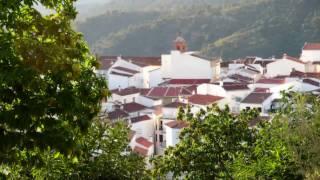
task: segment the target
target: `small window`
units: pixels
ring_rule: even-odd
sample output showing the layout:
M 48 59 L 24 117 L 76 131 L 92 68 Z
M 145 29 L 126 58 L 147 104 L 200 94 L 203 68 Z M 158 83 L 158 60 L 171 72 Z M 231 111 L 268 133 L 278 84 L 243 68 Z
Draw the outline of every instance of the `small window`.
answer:
M 160 121 L 160 125 L 159 130 L 163 130 L 163 121 Z
M 250 110 L 251 108 L 250 107 L 246 107 L 246 110 Z
M 257 108 L 260 113 L 262 112 L 262 108 L 260 107 L 258 108 Z
M 162 142 L 163 142 L 163 135 L 159 135 L 159 141 Z

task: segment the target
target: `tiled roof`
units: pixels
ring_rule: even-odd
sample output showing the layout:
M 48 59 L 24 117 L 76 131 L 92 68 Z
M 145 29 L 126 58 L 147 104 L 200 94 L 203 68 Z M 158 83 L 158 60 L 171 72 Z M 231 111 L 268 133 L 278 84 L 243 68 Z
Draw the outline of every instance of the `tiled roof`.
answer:
M 279 78 L 267 78 L 269 79 L 265 78 L 261 78 L 263 79 L 258 80 L 257 83 L 264 84 L 283 84 L 285 83 L 285 79 Z
M 115 66 L 117 67 L 113 67 L 113 69 L 121 70 L 122 71 L 133 74 L 139 73 L 140 72 L 132 69 L 131 69 L 119 66 Z
M 174 108 L 183 107 L 183 108 L 187 107 L 187 104 L 180 102 L 175 102 L 168 104 L 163 107 L 170 108 Z
M 203 95 L 195 94 L 197 95 L 193 95 L 188 98 L 189 103 L 203 105 L 209 105 L 214 103 L 222 99 L 223 99 L 223 97 L 208 95 Z
M 140 116 L 132 118 L 131 117 L 131 122 L 134 123 L 135 123 L 139 122 L 144 121 L 152 119 L 147 115 L 142 115 L 144 116 Z
M 168 84 L 173 84 L 188 85 L 198 84 L 209 83 L 210 81 L 210 79 L 172 79 L 168 81 Z
M 141 67 L 152 66 L 161 66 L 161 57 L 146 57 L 128 56 L 123 56 L 121 57 L 124 61 L 125 60 Z M 116 56 L 102 56 L 101 59 L 111 59 L 116 60 L 119 58 Z
M 123 105 L 123 109 L 124 111 L 129 113 L 134 112 L 140 111 L 146 109 L 147 107 L 143 105 L 133 102 L 130 103 L 124 104 Z
M 268 88 L 256 88 L 255 87 L 254 92 L 266 93 L 270 91 L 270 89 Z
M 116 95 L 124 96 L 133 94 L 142 93 L 140 94 L 145 94 L 146 91 L 149 91 L 149 89 L 144 89 L 133 87 L 129 87 L 127 88 L 118 90 L 120 89 L 117 89 L 111 90 L 111 93 L 118 94 Z
M 102 70 L 107 70 L 113 65 L 116 60 L 112 59 L 100 59 L 99 62 L 100 62 L 100 66 L 99 69 Z
M 154 87 L 145 95 L 148 97 L 177 97 L 181 95 L 191 95 L 192 93 L 189 89 L 188 91 L 188 87 Z
M 306 43 L 303 48 L 303 50 L 320 50 L 320 43 Z
M 314 86 L 320 86 L 320 83 L 317 81 L 310 79 L 303 79 L 304 84 L 305 83 L 310 84 Z
M 117 109 L 113 111 L 108 113 L 108 118 L 112 120 L 116 119 L 127 118 L 129 116 L 125 111 L 118 109 Z
M 136 146 L 135 146 L 133 150 L 133 152 L 137 153 L 138 154 L 143 156 L 147 156 L 148 154 L 148 150 L 147 149 Z
M 230 76 L 228 77 L 230 78 L 241 82 L 250 83 L 248 82 L 253 82 L 253 79 L 249 77 L 244 76 L 239 74 L 234 74 Z
M 224 84 L 222 87 L 227 91 L 232 91 L 243 90 L 247 90 L 249 89 L 247 84 L 236 83 L 234 84 Z
M 147 139 L 143 137 L 140 137 L 136 139 L 136 142 L 141 145 L 147 148 L 151 147 L 153 144 L 153 143 L 148 140 Z
M 112 70 L 110 74 L 121 76 L 130 77 L 134 76 L 132 75 L 127 74 L 123 73 L 120 73 L 113 71 Z
M 315 78 L 320 78 L 320 73 L 306 73 L 298 71 L 294 70 L 296 71 L 292 71 L 290 74 L 290 77 L 307 77 L 312 78 L 310 77 Z
M 174 120 L 176 121 L 172 121 L 165 124 L 167 126 L 173 129 L 180 129 L 184 128 L 188 126 L 188 123 L 184 121 Z
M 260 93 L 254 92 L 250 94 L 242 101 L 242 103 L 255 104 L 261 104 L 273 94 L 271 93 Z

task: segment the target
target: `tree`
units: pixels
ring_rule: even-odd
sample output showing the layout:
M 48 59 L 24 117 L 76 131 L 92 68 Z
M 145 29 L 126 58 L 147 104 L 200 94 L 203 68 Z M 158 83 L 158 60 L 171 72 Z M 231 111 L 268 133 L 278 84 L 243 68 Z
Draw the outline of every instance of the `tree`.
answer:
M 237 155 L 242 152 L 246 152 L 255 141 L 254 140 L 255 129 L 249 128 L 249 121 L 256 117 L 258 111 L 243 111 L 238 115 L 231 114 L 228 107 L 221 109 L 216 106 L 213 106 L 199 112 L 198 114 L 194 115 L 190 113 L 190 109 L 186 112 L 182 111 L 178 117 L 178 119 L 182 119 L 188 122 L 190 126 L 182 130 L 179 138 L 180 142 L 174 147 L 170 147 L 165 151 L 164 155 L 153 160 L 154 165 L 155 167 L 152 173 L 155 177 L 159 176 L 163 177 L 172 172 L 174 178 L 178 178 L 182 176 L 188 179 L 215 179 L 219 178 L 234 179 L 233 172 L 231 166 L 234 162 Z
M 72 0 L 12 0 L 8 1 L 1 1 L 0 6 L 0 110 L 0 155 L 1 161 L 7 162 L 12 159 L 16 151 L 32 149 L 46 150 L 48 148 L 58 150 L 66 154 L 70 154 L 76 149 L 77 138 L 81 133 L 86 132 L 93 119 L 100 110 L 99 101 L 109 94 L 105 81 L 95 75 L 93 69 L 98 64 L 96 59 L 91 55 L 86 44 L 83 40 L 81 35 L 72 29 L 71 24 L 76 15 Z M 39 4 L 53 11 L 52 14 L 44 16 L 35 9 L 35 4 Z
M 0 166 L 0 172 L 6 175 L 6 177 L 13 179 L 24 179 L 28 178 L 37 179 L 139 179 L 148 178 L 148 173 L 145 169 L 145 164 L 143 158 L 136 154 L 132 153 L 128 146 L 128 129 L 127 125 L 123 123 L 107 124 L 103 123 L 99 120 L 96 120 L 89 126 L 88 133 L 79 138 L 79 142 L 77 145 L 77 151 L 82 152 L 77 156 L 73 156 L 65 155 L 56 150 L 48 148 L 42 152 L 38 149 L 18 152 L 20 157 L 14 164 L 9 166 L 5 165 Z M 38 160 L 36 164 L 32 161 Z

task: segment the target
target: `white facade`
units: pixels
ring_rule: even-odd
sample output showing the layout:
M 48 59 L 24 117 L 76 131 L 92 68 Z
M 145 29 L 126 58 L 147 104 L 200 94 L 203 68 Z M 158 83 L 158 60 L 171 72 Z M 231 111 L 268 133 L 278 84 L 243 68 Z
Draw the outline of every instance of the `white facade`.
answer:
M 309 62 L 320 61 L 320 50 L 302 50 L 302 53 L 300 59 L 305 62 Z
M 269 111 L 271 108 L 272 101 L 276 98 L 279 98 L 280 97 L 280 93 L 275 93 L 273 94 L 266 99 L 265 100 L 264 102 L 260 104 L 256 103 L 240 103 L 240 111 L 248 108 L 253 109 L 253 108 L 257 108 L 257 109 L 261 108 L 261 112 L 260 115 L 263 116 L 269 116 Z
M 182 53 L 179 51 L 171 51 L 171 55 L 162 55 L 161 58 L 162 65 L 161 68 L 162 77 L 164 78 L 177 79 L 211 79 L 213 74 L 213 69 L 211 65 L 211 61 L 206 59 L 204 59 L 194 56 L 190 53 L 186 52 L 187 53 Z
M 294 70 L 302 72 L 305 72 L 305 64 L 291 60 L 287 59 L 280 59 L 276 61 L 268 64 L 267 65 L 267 71 L 266 76 L 269 77 L 284 76 L 289 76 L 293 69 Z
M 166 147 L 173 146 L 175 146 L 179 141 L 179 135 L 182 129 L 178 129 L 167 127 L 169 126 L 164 125 L 166 134 L 165 133 L 166 143 Z
M 155 130 L 155 123 L 153 119 L 151 117 L 150 120 L 146 120 L 138 122 L 132 123 L 131 124 L 131 130 L 135 131 L 137 136 L 139 137 L 143 137 L 147 139 L 153 139 L 153 135 Z

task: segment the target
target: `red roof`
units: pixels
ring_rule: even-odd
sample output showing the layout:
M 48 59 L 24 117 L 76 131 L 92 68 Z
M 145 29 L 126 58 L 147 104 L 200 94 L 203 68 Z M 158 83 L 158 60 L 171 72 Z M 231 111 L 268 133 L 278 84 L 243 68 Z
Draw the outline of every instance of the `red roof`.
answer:
M 111 90 L 111 93 L 118 94 L 116 95 L 124 96 L 134 94 L 140 93 L 141 94 L 145 94 L 147 90 L 148 91 L 150 90 L 148 89 L 144 89 L 133 87 L 129 87 L 127 88 L 118 90 L 120 89 L 117 89 Z
M 136 142 L 141 145 L 147 148 L 151 147 L 153 144 L 153 143 L 148 140 L 147 139 L 143 137 L 140 137 L 136 139 Z
M 264 84 L 281 84 L 285 83 L 285 79 L 279 78 L 267 78 L 269 79 L 264 78 L 259 80 L 258 79 L 257 83 Z
M 320 43 L 306 43 L 303 48 L 303 50 L 320 50 Z
M 271 93 L 260 93 L 254 92 L 250 94 L 242 101 L 242 103 L 253 104 L 261 104 L 273 94 Z
M 234 74 L 230 76 L 228 77 L 230 78 L 241 82 L 250 83 L 248 82 L 253 82 L 253 79 L 249 77 L 244 76 L 239 74 Z
M 137 153 L 138 154 L 143 156 L 147 156 L 148 154 L 148 150 L 137 146 L 135 146 L 133 150 L 133 152 Z
M 122 71 L 133 74 L 139 73 L 140 72 L 132 69 L 131 69 L 119 66 L 115 66 L 117 67 L 113 67 L 113 69 L 121 70 Z
M 198 84 L 209 83 L 210 81 L 210 79 L 172 79 L 168 81 L 168 84 L 174 84 L 189 85 Z
M 165 124 L 167 126 L 173 129 L 180 129 L 184 128 L 188 126 L 188 123 L 184 121 L 174 120 L 176 121 L 172 121 Z
M 191 95 L 192 93 L 188 88 L 190 87 L 153 87 L 146 96 L 153 97 L 177 97 L 181 95 Z
M 290 77 L 308 77 L 312 78 L 310 77 L 315 78 L 320 78 L 320 73 L 306 73 L 294 70 L 294 72 L 293 70 L 290 74 Z
M 249 89 L 247 84 L 243 84 L 237 83 L 239 84 L 224 84 L 223 87 L 226 91 L 230 91 L 243 90 L 247 90 Z
M 132 118 L 131 117 L 131 122 L 134 123 L 135 123 L 139 122 L 144 121 L 152 119 L 147 115 L 142 115 L 144 116 L 140 116 Z
M 254 92 L 261 92 L 265 93 L 270 91 L 270 89 L 268 88 L 256 88 L 255 87 Z
M 143 110 L 147 108 L 146 106 L 133 102 L 125 104 L 123 104 L 123 110 L 129 113 L 131 112 L 135 112 Z
M 117 119 L 126 118 L 129 116 L 125 111 L 118 109 L 117 109 L 113 111 L 108 113 L 108 118 L 111 120 Z
M 207 105 L 212 104 L 222 99 L 223 99 L 223 97 L 208 95 L 203 95 L 195 94 L 197 95 L 193 95 L 188 98 L 189 103 L 203 105 Z

